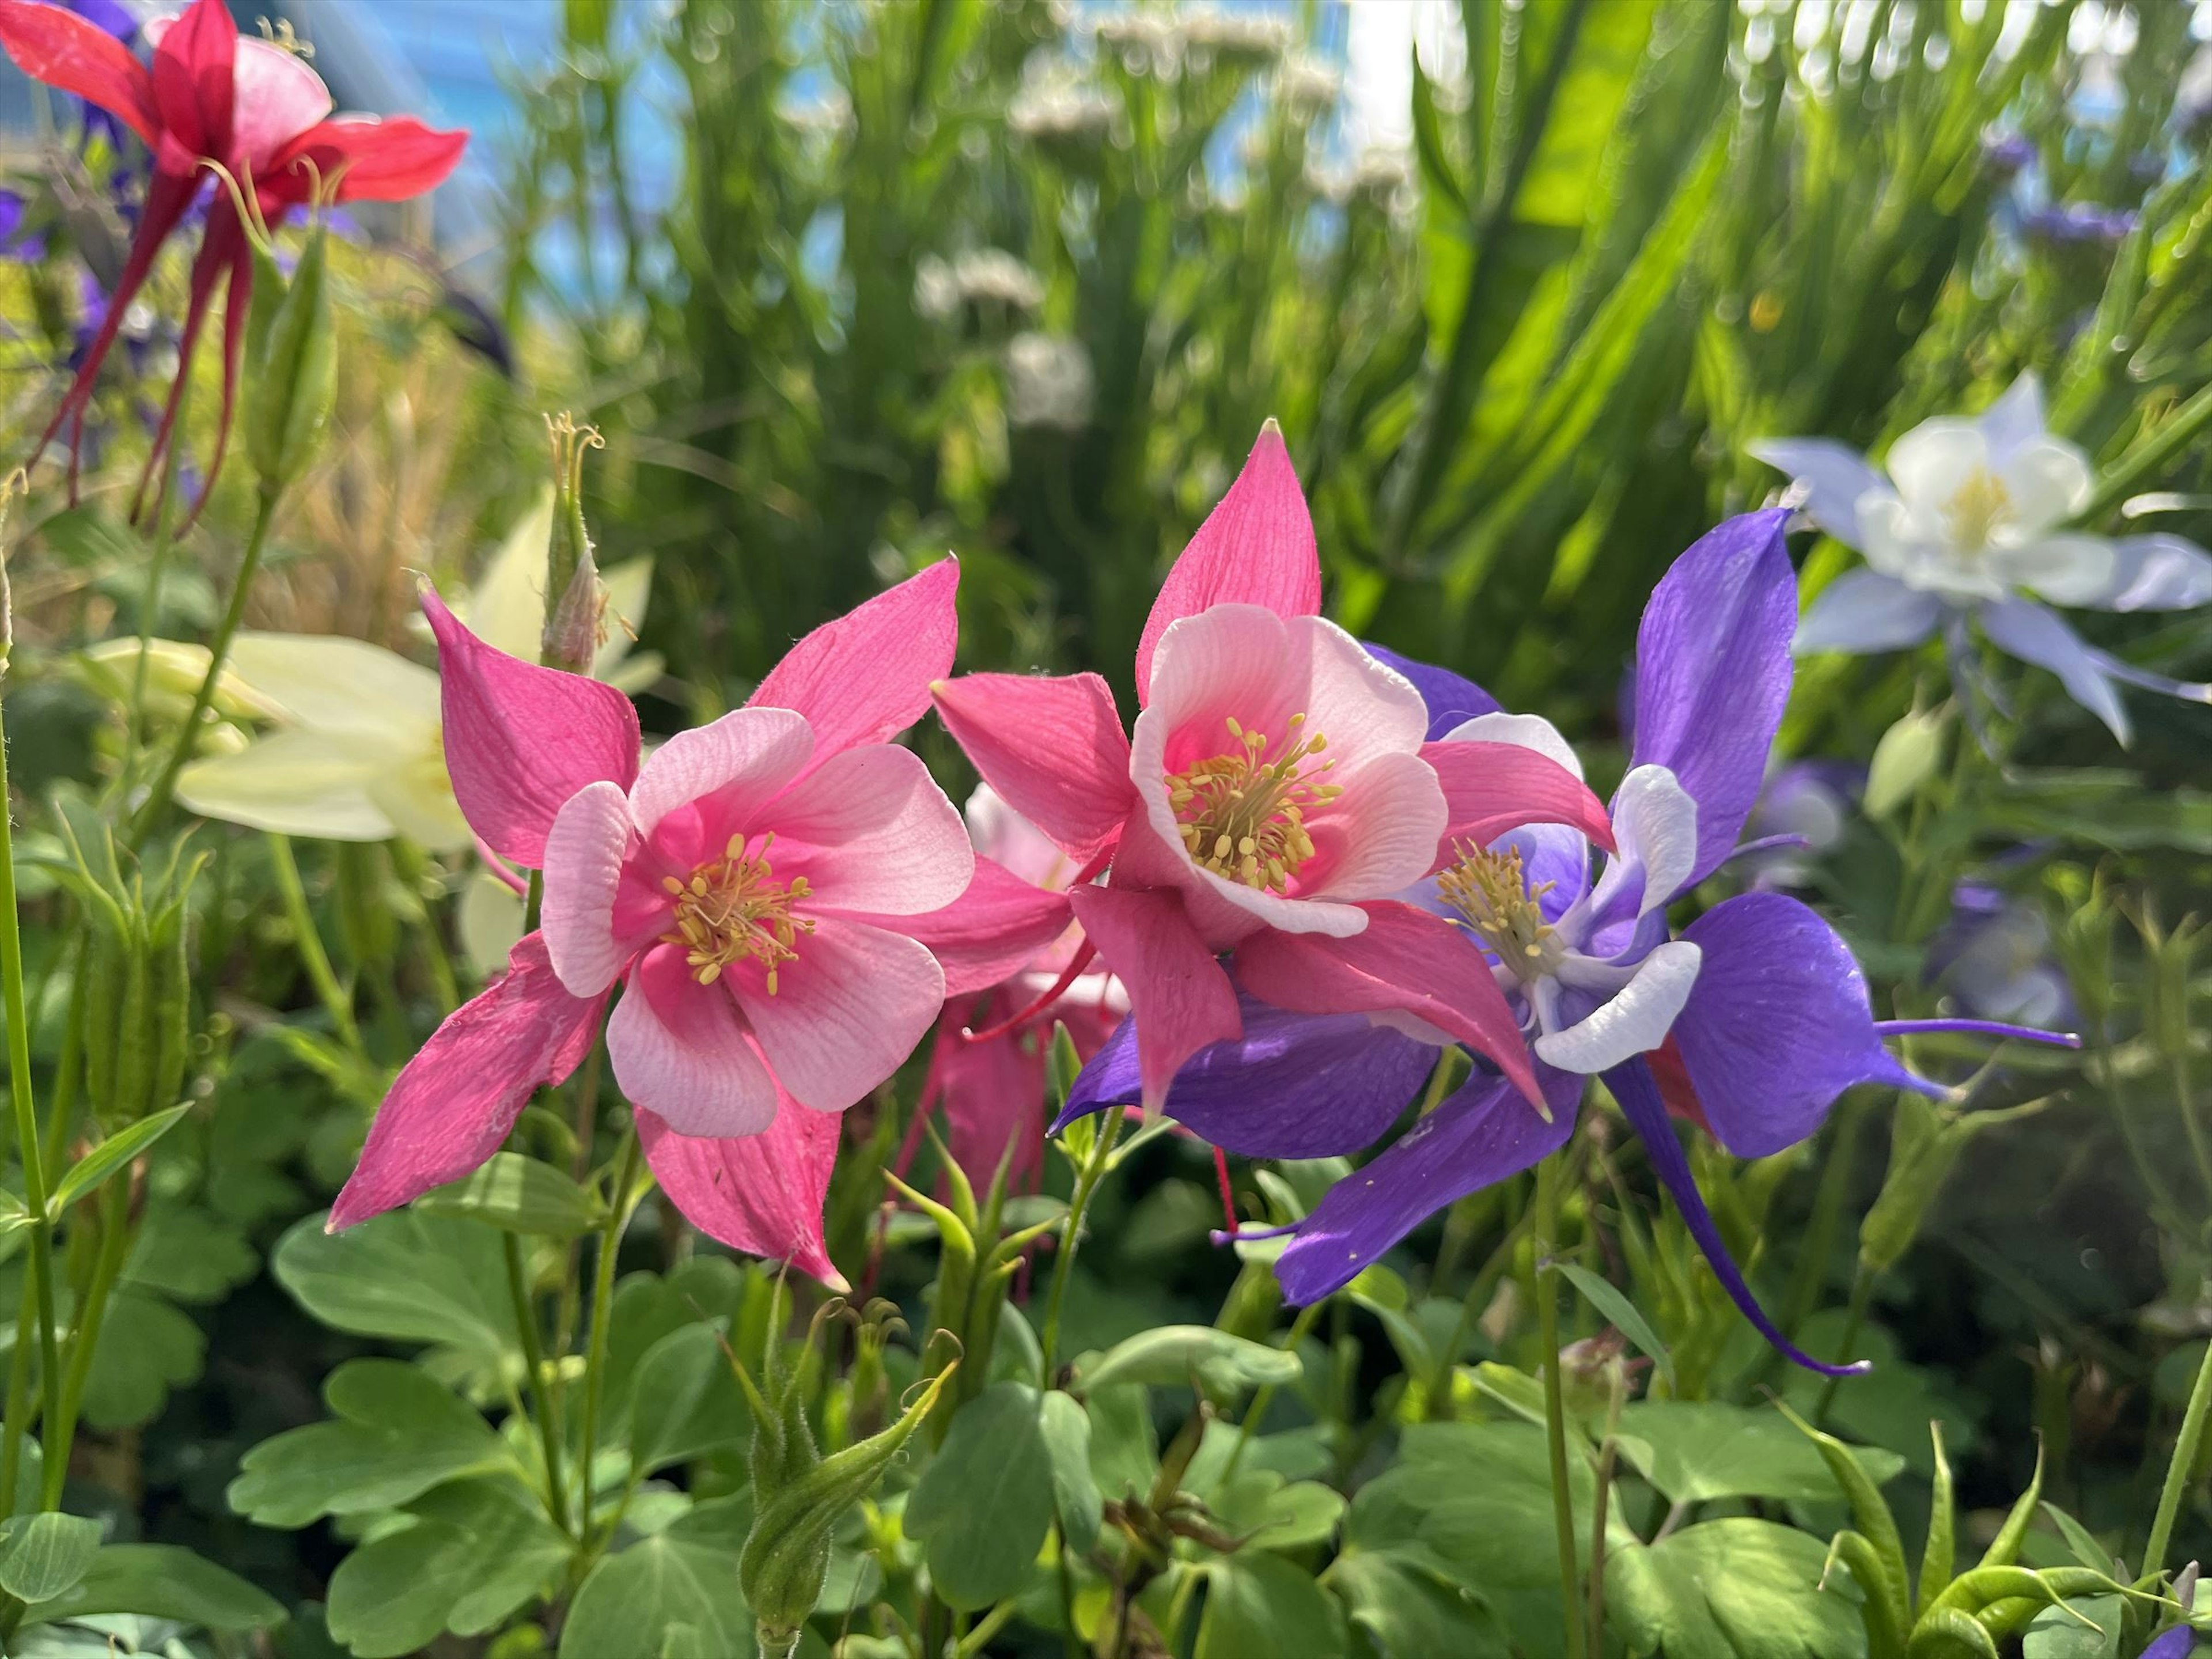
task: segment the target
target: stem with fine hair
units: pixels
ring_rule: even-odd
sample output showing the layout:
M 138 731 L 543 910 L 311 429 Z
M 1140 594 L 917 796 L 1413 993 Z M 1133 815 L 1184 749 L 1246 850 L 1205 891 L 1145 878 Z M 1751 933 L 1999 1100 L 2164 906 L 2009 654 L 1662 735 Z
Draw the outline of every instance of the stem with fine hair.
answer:
M 1085 1210 L 1097 1185 L 1106 1171 L 1113 1146 L 1120 1135 L 1126 1114 L 1117 1108 L 1109 1108 L 1104 1112 L 1090 1153 L 1078 1176 L 1063 1227 L 1042 1332 L 1040 1388 L 1050 1389 L 1056 1368 L 1058 1340 L 1062 1311 Z
M 541 1447 L 549 1510 L 562 1532 L 574 1535 L 569 1516 L 558 1437 L 555 1431 L 546 1393 L 543 1344 L 526 1279 L 520 1242 L 513 1232 L 501 1231 L 508 1288 L 526 1364 L 526 1392 Z
M 58 1386 L 49 1382 L 46 1419 L 42 1508 L 58 1509 L 78 1417 L 106 1310 L 126 1258 L 130 1233 L 129 1172 L 118 1170 L 100 1194 L 100 1243 L 89 1285 L 73 1321 L 67 1368 Z
M 134 850 L 142 844 L 173 796 L 178 777 L 190 758 L 203 721 L 213 702 L 265 547 L 278 499 L 277 492 L 264 489 L 259 495 L 256 514 L 229 602 L 210 649 L 210 661 L 189 713 L 167 758 L 130 825 L 125 842 Z
M 586 1354 L 580 1461 L 583 1497 L 582 1534 L 588 1547 L 592 1531 L 592 1497 L 599 1423 L 609 1347 L 617 1265 L 620 1242 L 634 1207 L 629 1192 L 635 1178 L 639 1142 L 634 1122 L 625 1132 L 609 1193 L 606 1218 L 600 1231 Z
M 2181 1429 L 2170 1460 L 2145 1551 L 2142 1570 L 2146 1577 L 2155 1577 L 2161 1570 L 2185 1489 L 2188 1485 L 2202 1444 L 2209 1409 L 2212 1409 L 2212 1344 L 2208 1344 L 2188 1401 Z
M 316 927 L 289 836 L 272 832 L 266 835 L 279 890 L 293 929 L 297 951 L 309 978 L 347 1049 L 358 1057 L 364 1054 L 363 1046 L 349 998 L 340 985 Z
M 1548 1269 L 1540 1266 L 1536 1276 L 1540 1334 L 1544 1362 L 1546 1420 L 1565 1642 L 1565 1659 L 1584 1659 L 1586 1650 L 1582 1599 L 1578 1592 L 1576 1539 L 1566 1441 L 1566 1426 L 1559 1351 L 1556 1285 L 1548 1279 Z M 1556 1249 L 1559 1217 L 1559 1158 L 1546 1158 L 1537 1168 L 1536 1243 L 1540 1258 Z
M 1855 1350 L 1867 1314 L 1876 1274 L 1862 1258 L 1855 1267 L 1844 1332 L 1832 1356 L 1838 1364 L 1847 1362 Z M 1832 1376 L 1826 1379 L 1811 1417 L 1814 1428 L 1824 1428 L 1842 1378 Z

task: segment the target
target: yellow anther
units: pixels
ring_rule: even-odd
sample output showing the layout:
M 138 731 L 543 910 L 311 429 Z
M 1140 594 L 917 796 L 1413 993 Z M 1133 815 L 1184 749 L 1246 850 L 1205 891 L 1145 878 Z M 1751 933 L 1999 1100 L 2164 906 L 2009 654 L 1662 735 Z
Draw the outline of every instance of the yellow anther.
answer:
M 779 965 L 795 957 L 798 937 L 814 931 L 814 921 L 793 915 L 792 906 L 811 891 L 804 875 L 783 884 L 776 882 L 766 855 L 774 837 L 763 837 L 758 852 L 748 856 L 744 835 L 731 836 L 722 858 L 698 866 L 688 882 L 665 877 L 662 885 L 674 898 L 672 929 L 659 937 L 663 942 L 684 946 L 690 974 L 700 986 L 712 986 L 738 961 L 751 960 L 763 965 L 768 994 L 777 994 Z
M 1998 530 L 2010 524 L 2014 508 L 2008 490 L 2002 480 L 1985 467 L 1976 467 L 1961 483 L 1942 510 L 1954 545 L 1962 550 L 1978 550 L 1987 547 Z
M 1565 952 L 1551 925 L 1545 920 L 1539 902 L 1554 884 L 1528 886 L 1519 849 L 1494 852 L 1461 842 L 1455 846 L 1456 862 L 1437 876 L 1439 892 L 1484 943 L 1524 981 L 1539 978 L 1555 969 Z
M 1304 713 L 1289 718 L 1289 740 L 1279 750 L 1264 732 L 1248 726 L 1231 715 L 1223 722 L 1235 746 L 1228 753 L 1205 759 L 1166 779 L 1169 801 L 1179 821 L 1182 837 L 1193 859 L 1216 875 L 1261 890 L 1283 893 L 1315 847 L 1303 821 L 1309 811 L 1339 797 L 1342 787 L 1315 781 L 1333 762 L 1308 764 L 1327 745 L 1321 733 L 1304 736 Z

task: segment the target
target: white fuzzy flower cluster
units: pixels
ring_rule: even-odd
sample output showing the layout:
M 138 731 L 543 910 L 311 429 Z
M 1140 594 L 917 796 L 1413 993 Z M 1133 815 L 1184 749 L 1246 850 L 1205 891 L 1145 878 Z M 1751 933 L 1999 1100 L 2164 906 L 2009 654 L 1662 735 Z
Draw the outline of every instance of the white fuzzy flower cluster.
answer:
M 1018 136 L 1027 139 L 1088 146 L 1105 143 L 1123 113 L 1118 99 L 1062 67 L 1025 76 L 1024 85 L 1008 105 L 1007 126 Z
M 1004 250 L 983 249 L 963 252 L 948 262 L 933 255 L 925 256 L 917 264 L 915 290 L 915 307 L 921 315 L 940 322 L 951 320 L 969 305 L 994 307 L 1024 314 L 1033 312 L 1043 302 L 1044 285 L 1042 277 L 1028 265 Z
M 1009 343 L 1006 352 L 1008 420 L 1013 427 L 1078 431 L 1088 423 L 1094 399 L 1094 374 L 1087 352 L 1079 342 L 1066 337 L 1025 331 Z

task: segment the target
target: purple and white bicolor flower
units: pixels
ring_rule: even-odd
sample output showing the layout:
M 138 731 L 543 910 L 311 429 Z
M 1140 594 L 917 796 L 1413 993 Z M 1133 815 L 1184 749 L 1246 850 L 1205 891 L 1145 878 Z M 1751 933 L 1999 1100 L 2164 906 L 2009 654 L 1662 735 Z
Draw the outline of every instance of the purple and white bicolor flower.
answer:
M 1687 1118 L 1740 1157 L 1765 1157 L 1808 1138 L 1845 1087 L 1870 1082 L 1946 1093 L 1910 1073 L 1883 1045 L 1886 1036 L 1927 1025 L 1876 1022 L 1862 973 L 1842 939 L 1808 907 L 1780 893 L 1751 892 L 1720 904 L 1675 934 L 1668 908 L 1735 854 L 1790 688 L 1795 587 L 1778 509 L 1728 520 L 1680 557 L 1651 596 L 1638 638 L 1631 767 L 1610 808 L 1619 851 L 1593 878 L 1589 845 L 1577 832 L 1523 828 L 1477 848 L 1407 897 L 1461 923 L 1465 973 L 1492 975 L 1521 1019 L 1550 1113 L 1540 1114 L 1492 1069 L 1475 1075 L 1291 1226 L 1276 1271 L 1291 1301 L 1310 1304 L 1340 1288 L 1429 1217 L 1463 1196 L 1528 1168 L 1569 1140 L 1587 1077 L 1604 1079 L 1722 1284 L 1761 1333 L 1801 1365 L 1836 1372 L 1792 1346 L 1760 1310 L 1703 1200 L 1670 1117 Z M 1310 1158 L 1352 1152 L 1384 1134 L 1431 1071 L 1441 1035 L 1355 1017 L 1310 1021 L 1246 999 L 1244 1041 L 1202 1049 L 1175 1078 L 1164 1110 L 1225 1150 L 1255 1157 Z M 1377 653 L 1421 690 L 1440 739 L 1522 744 L 1580 773 L 1574 752 L 1546 720 L 1506 712 L 1457 674 Z M 1136 1098 L 1133 1032 L 1126 1024 L 1079 1079 L 1065 1116 Z
M 2212 602 L 2212 555 L 2183 538 L 2166 532 L 2111 538 L 2063 527 L 2093 495 L 2091 463 L 2080 448 L 2046 430 L 2039 382 L 2027 373 L 1978 418 L 1931 418 L 1895 440 L 1886 455 L 1886 473 L 1844 444 L 1820 438 L 1777 438 L 1749 445 L 1751 454 L 1791 476 L 1807 492 L 1803 510 L 1823 531 L 1863 554 L 1867 564 L 1840 577 L 1820 594 L 1797 629 L 1795 651 L 1869 653 L 1912 647 L 1941 633 L 1957 680 L 1970 683 L 1970 623 L 2007 654 L 2048 670 L 2124 744 L 2131 729 L 2117 688 L 2124 683 L 2195 702 L 2212 702 L 2212 687 L 2151 673 L 2087 645 L 2050 606 L 2083 607 L 2122 612 L 2191 609 Z

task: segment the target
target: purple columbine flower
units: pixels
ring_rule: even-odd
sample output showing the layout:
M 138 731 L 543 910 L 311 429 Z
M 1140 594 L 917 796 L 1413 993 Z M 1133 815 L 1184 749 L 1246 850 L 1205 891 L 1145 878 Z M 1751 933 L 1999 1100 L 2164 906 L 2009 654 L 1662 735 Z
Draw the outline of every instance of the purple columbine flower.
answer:
M 2212 555 L 2169 532 L 2111 538 L 2064 527 L 2094 493 L 2089 459 L 2076 447 L 2047 432 L 2038 381 L 2026 374 L 1978 418 L 1933 418 L 1899 437 L 1888 449 L 1884 473 L 1846 446 L 1826 439 L 1784 438 L 1752 444 L 1749 453 L 1792 477 L 1808 490 L 1804 511 L 1823 531 L 1864 555 L 1866 568 L 1848 572 L 1819 594 L 1796 631 L 1795 651 L 1869 653 L 1913 647 L 1940 633 L 1957 684 L 1970 691 L 1976 684 L 1970 629 L 1974 624 L 2002 652 L 2057 674 L 2069 695 L 2127 744 L 2131 728 L 2117 688 L 2122 682 L 2193 702 L 2212 702 L 2212 687 L 2148 672 L 2085 643 L 2047 604 L 2126 612 L 2191 609 L 2212 602 Z
M 1790 690 L 1796 587 L 1782 537 L 1787 512 L 1772 510 L 1728 520 L 1680 557 L 1648 603 L 1638 639 L 1631 767 L 1611 805 L 1618 853 L 1593 877 L 1590 846 L 1578 832 L 1547 826 L 1516 830 L 1485 847 L 1462 846 L 1458 862 L 1405 896 L 1461 924 L 1466 973 L 1491 975 L 1520 1016 L 1551 1114 L 1540 1115 L 1496 1073 L 1484 1069 L 1291 1226 L 1276 1271 L 1290 1301 L 1306 1304 L 1338 1290 L 1440 1208 L 1535 1164 L 1568 1141 L 1587 1077 L 1604 1079 L 1722 1284 L 1761 1334 L 1800 1365 L 1839 1374 L 1792 1346 L 1759 1308 L 1698 1191 L 1671 1119 L 1687 1118 L 1740 1157 L 1765 1157 L 1808 1138 L 1844 1089 L 1866 1081 L 1945 1093 L 1910 1073 L 1884 1047 L 1885 1036 L 1957 1022 L 1876 1022 L 1861 969 L 1828 923 L 1793 897 L 1759 891 L 1724 901 L 1675 934 L 1668 908 L 1735 854 Z M 1358 1151 L 1386 1130 L 1430 1070 L 1439 1036 L 1350 1017 L 1316 1022 L 1246 1000 L 1244 1041 L 1204 1049 L 1176 1076 L 1165 1111 L 1224 1149 L 1251 1156 L 1308 1158 Z M 1506 713 L 1470 681 L 1383 653 L 1423 691 L 1441 740 L 1516 743 L 1580 772 L 1575 753 L 1540 717 Z M 1079 1079 L 1062 1119 L 1137 1098 L 1133 1030 L 1127 1021 Z
M 1966 880 L 1954 887 L 1952 917 L 1929 947 L 1925 976 L 1950 996 L 1963 1013 L 1980 1019 L 2014 1021 L 2043 1028 L 2070 1024 L 2079 1017 L 2069 983 L 2054 957 L 2049 921 L 2040 908 L 1984 881 Z

